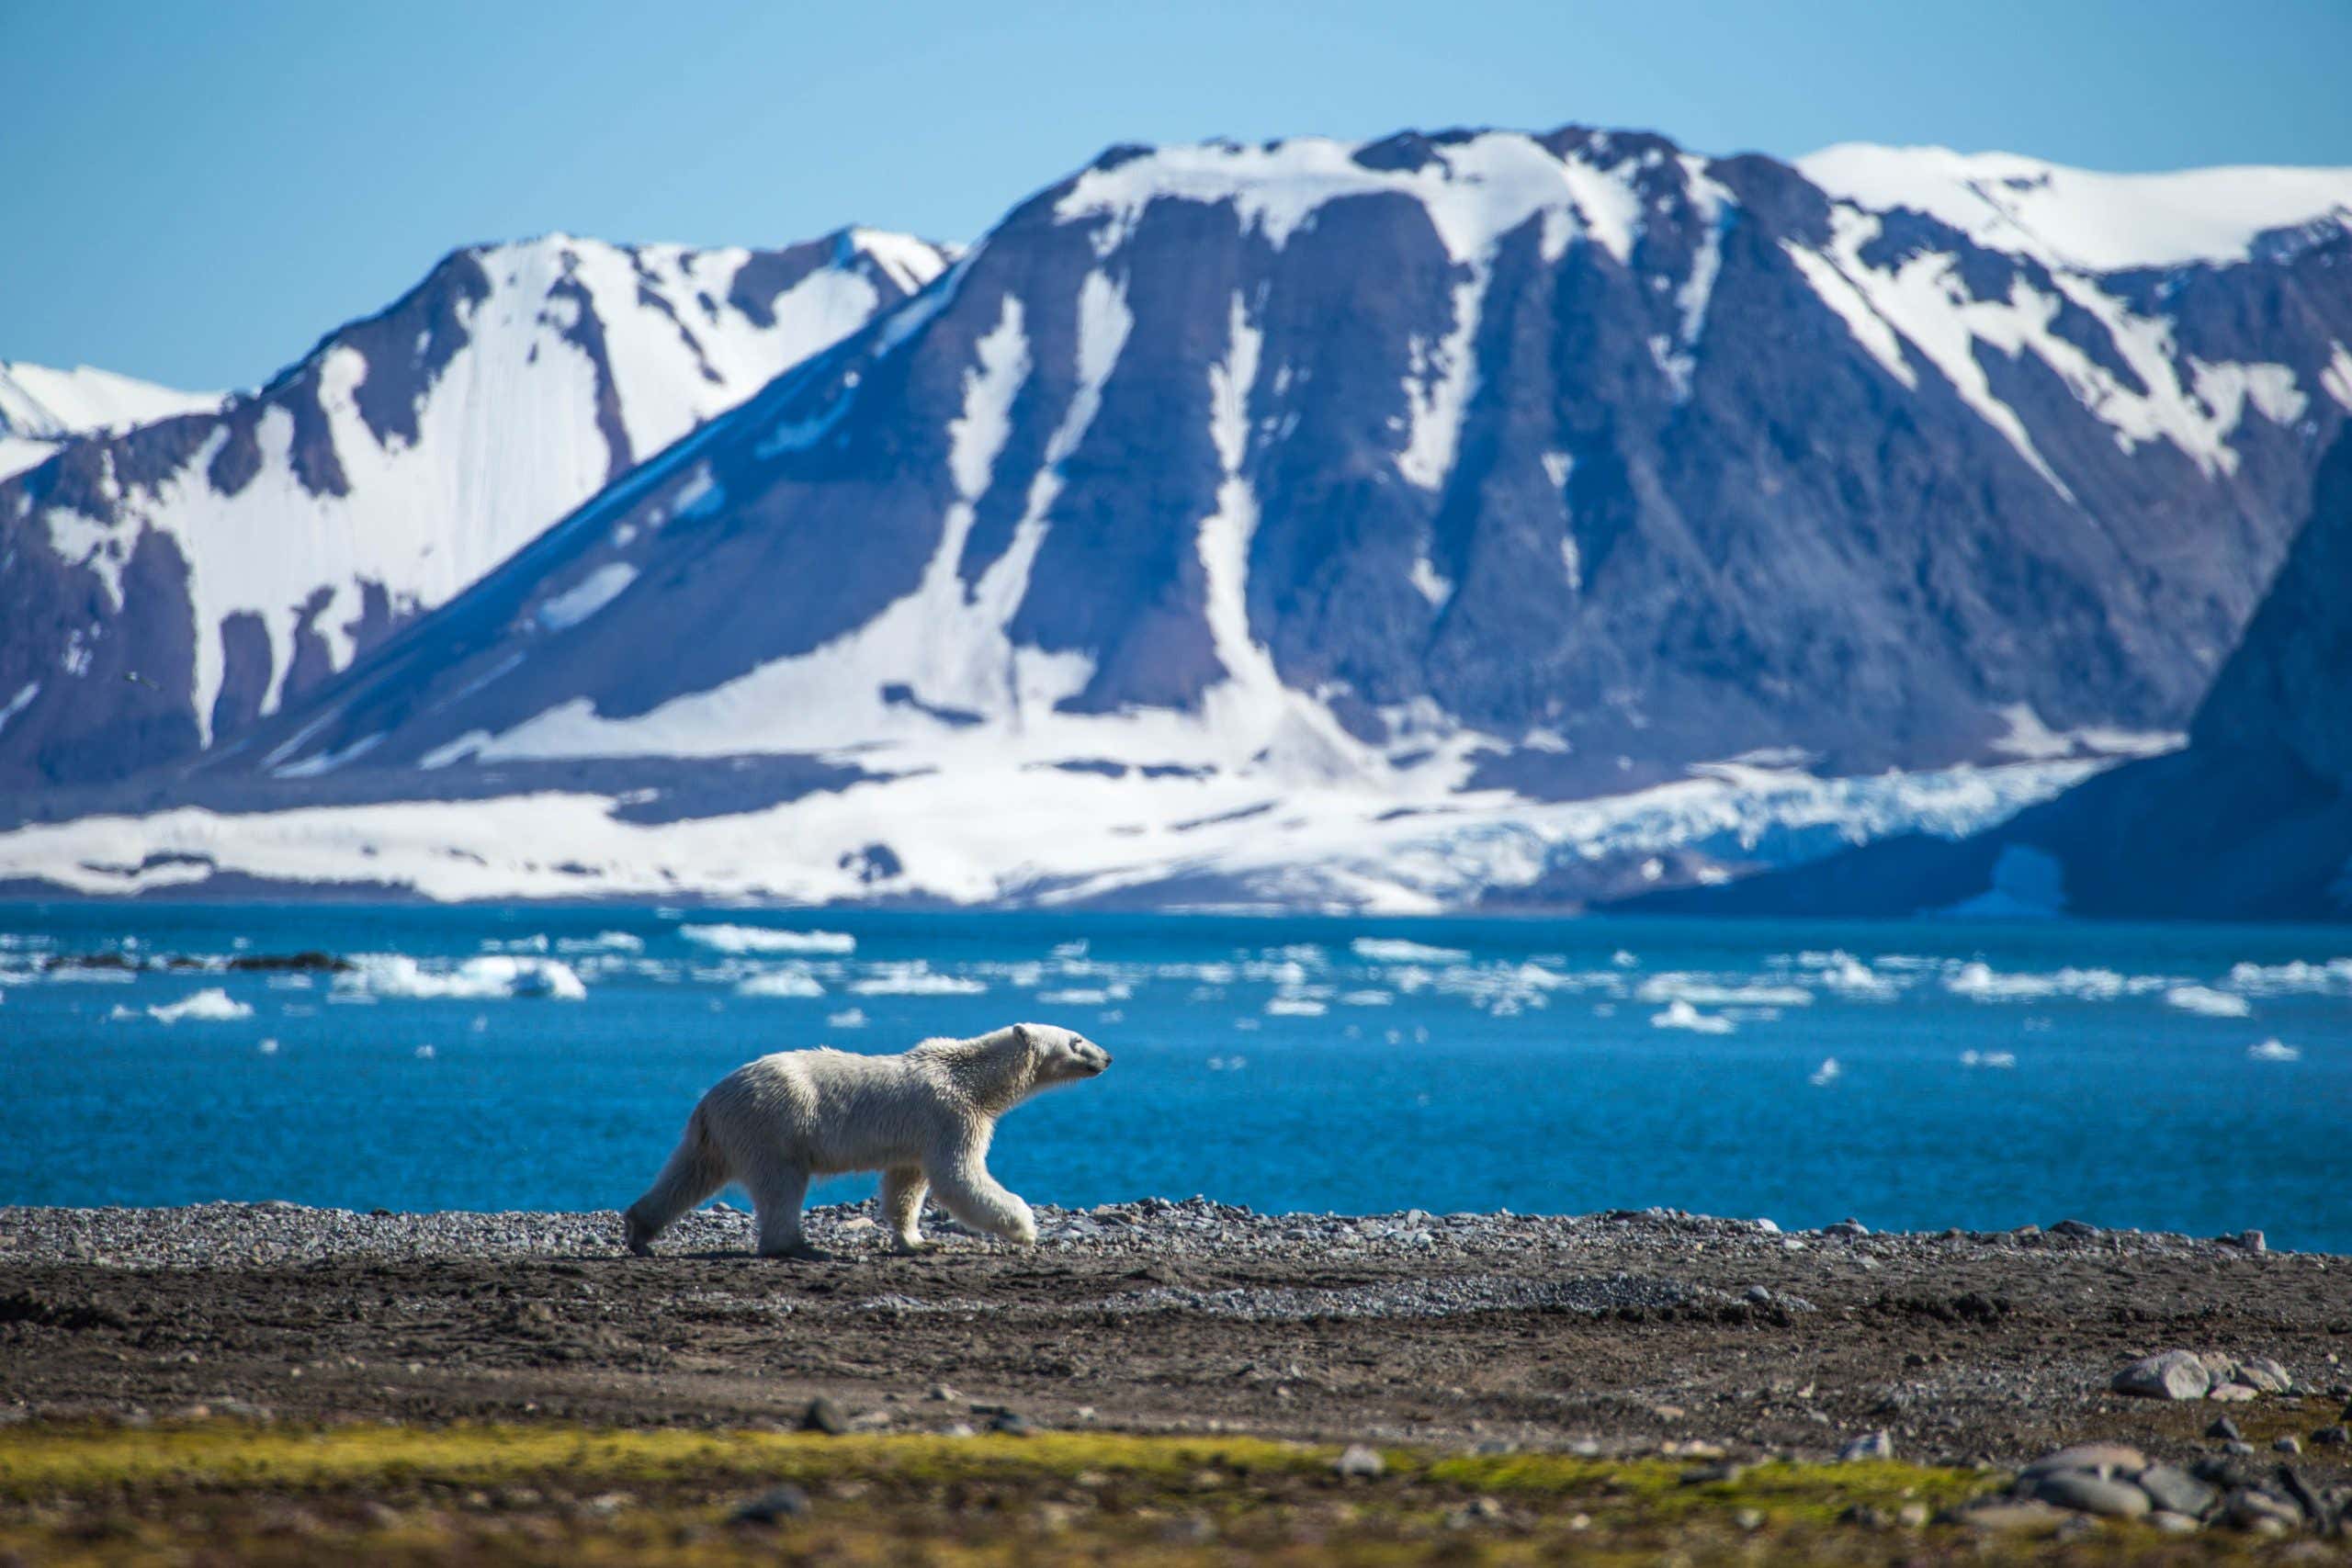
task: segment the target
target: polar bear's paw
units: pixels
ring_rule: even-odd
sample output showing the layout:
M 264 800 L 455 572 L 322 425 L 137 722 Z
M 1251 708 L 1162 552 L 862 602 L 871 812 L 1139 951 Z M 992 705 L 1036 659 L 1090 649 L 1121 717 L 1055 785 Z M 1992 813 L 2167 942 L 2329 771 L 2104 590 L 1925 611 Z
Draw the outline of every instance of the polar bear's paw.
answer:
M 633 1215 L 625 1216 L 625 1245 L 628 1252 L 639 1257 L 653 1257 L 651 1243 L 654 1233 Z
M 910 1237 L 893 1237 L 889 1249 L 892 1254 L 899 1256 L 919 1256 L 940 1251 L 943 1244 L 938 1241 L 920 1236 Z

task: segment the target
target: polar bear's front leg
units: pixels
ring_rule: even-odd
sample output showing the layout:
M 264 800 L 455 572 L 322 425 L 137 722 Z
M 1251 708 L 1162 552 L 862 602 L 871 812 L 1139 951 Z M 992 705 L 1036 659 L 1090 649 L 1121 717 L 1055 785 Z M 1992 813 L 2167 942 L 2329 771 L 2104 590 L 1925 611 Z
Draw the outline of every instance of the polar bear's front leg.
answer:
M 881 1206 L 892 1236 L 892 1248 L 896 1253 L 910 1254 L 932 1250 L 935 1244 L 926 1241 L 920 1233 L 920 1217 L 930 1183 L 919 1167 L 892 1167 L 884 1171 L 881 1187 Z
M 1025 1201 L 994 1180 L 978 1158 L 958 1150 L 957 1157 L 943 1160 L 924 1171 L 943 1205 L 959 1221 L 971 1227 L 1022 1245 L 1033 1245 L 1037 1238 L 1035 1216 Z

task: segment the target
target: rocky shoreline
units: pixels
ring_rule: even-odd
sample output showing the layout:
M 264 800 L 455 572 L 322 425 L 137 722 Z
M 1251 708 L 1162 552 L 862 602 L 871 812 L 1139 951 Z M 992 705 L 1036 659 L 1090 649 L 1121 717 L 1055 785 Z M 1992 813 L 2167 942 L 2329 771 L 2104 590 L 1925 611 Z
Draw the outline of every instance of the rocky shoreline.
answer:
M 2013 1232 L 1877 1235 L 1851 1221 L 1808 1232 L 1662 1210 L 1575 1216 L 1261 1214 L 1208 1201 L 1152 1200 L 1081 1211 L 1039 1207 L 1040 1245 L 1016 1249 L 934 1223 L 938 1253 L 895 1258 L 864 1204 L 814 1210 L 808 1231 L 831 1261 L 785 1264 L 749 1257 L 750 1216 L 722 1205 L 688 1216 L 648 1259 L 623 1255 L 616 1213 L 356 1213 L 270 1202 L 150 1210 L 0 1210 L 0 1421 L 152 1420 L 222 1414 L 299 1421 L 580 1421 L 640 1427 L 798 1427 L 819 1400 L 850 1430 L 940 1436 L 994 1428 L 1218 1435 L 1675 1462 L 1725 1481 L 1758 1464 L 1895 1461 L 1966 1469 L 1984 1477 L 1981 1496 L 1934 1517 L 1997 1533 L 2063 1531 L 2068 1520 L 2132 1520 L 2135 1529 L 2337 1536 L 2352 1496 L 2352 1258 L 2267 1251 L 2258 1232 L 2217 1238 L 2106 1231 L 2071 1221 Z

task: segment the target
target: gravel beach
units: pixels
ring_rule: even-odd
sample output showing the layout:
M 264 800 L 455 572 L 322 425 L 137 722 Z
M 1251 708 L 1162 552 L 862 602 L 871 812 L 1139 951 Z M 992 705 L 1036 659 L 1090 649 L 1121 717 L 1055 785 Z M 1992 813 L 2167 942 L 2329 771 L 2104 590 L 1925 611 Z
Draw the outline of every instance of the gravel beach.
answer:
M 266 1202 L 153 1210 L 0 1210 L 0 1414 L 169 1414 L 197 1406 L 290 1417 L 566 1418 L 625 1424 L 748 1424 L 791 1419 L 821 1394 L 873 1429 L 949 1430 L 1005 1408 L 1043 1425 L 1618 1453 L 1693 1444 L 1737 1452 L 1825 1457 L 1879 1431 L 1905 1460 L 2010 1465 L 2088 1437 L 2127 1441 L 2185 1459 L 2206 1450 L 2214 1401 L 2137 1398 L 2112 1386 L 2138 1359 L 2176 1350 L 2278 1365 L 2291 1385 L 2228 1407 L 2261 1440 L 2324 1429 L 2352 1392 L 2352 1259 L 2262 1251 L 2256 1235 L 2219 1240 L 2055 1225 L 2013 1233 L 1874 1235 L 1854 1223 L 1807 1233 L 1661 1211 L 1579 1216 L 1259 1214 L 1197 1199 L 1039 1212 L 1041 1245 L 1016 1249 L 934 1223 L 939 1252 L 892 1258 L 863 1205 L 813 1210 L 809 1233 L 833 1261 L 793 1264 L 751 1258 L 749 1215 L 721 1207 L 689 1215 L 648 1259 L 623 1254 L 615 1213 L 366 1214 Z

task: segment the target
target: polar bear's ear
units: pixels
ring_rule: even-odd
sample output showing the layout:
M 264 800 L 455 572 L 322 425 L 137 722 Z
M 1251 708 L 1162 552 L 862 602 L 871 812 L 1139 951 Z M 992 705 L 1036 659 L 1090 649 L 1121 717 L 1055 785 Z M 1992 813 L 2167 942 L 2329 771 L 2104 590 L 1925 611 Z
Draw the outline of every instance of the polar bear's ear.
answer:
M 1017 1023 L 1012 1027 L 1012 1032 L 1019 1043 L 1028 1049 L 1035 1050 L 1037 1043 L 1035 1035 L 1026 1023 Z

